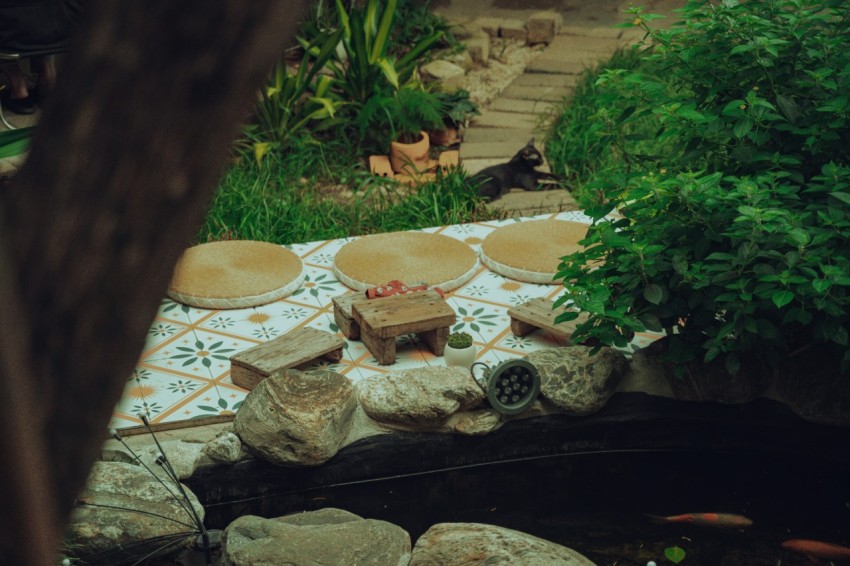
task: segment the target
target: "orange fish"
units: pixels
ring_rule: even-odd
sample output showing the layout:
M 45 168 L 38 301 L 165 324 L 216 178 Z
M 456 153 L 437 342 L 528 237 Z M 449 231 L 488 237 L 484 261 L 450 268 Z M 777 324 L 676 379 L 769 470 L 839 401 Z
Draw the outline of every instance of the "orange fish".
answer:
M 782 543 L 781 546 L 786 549 L 803 554 L 811 561 L 816 564 L 820 563 L 819 559 L 838 560 L 850 560 L 850 548 L 835 544 L 812 540 L 798 539 L 791 539 Z
M 658 516 L 646 514 L 647 516 L 657 522 L 666 523 L 680 523 L 723 528 L 745 528 L 750 526 L 754 523 L 750 519 L 741 515 L 725 513 L 686 513 L 686 514 L 667 516 Z

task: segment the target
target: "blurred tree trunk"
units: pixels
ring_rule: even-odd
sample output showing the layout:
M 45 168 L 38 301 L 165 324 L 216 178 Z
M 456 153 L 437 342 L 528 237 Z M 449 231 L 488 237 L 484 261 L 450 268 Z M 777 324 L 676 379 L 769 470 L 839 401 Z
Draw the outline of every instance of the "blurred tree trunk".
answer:
M 17 565 L 53 564 L 68 516 L 104 439 L 112 411 L 136 362 L 177 258 L 195 235 L 235 136 L 268 69 L 293 37 L 308 0 L 151 0 L 147 1 L 91 0 L 61 69 L 58 86 L 42 118 L 28 161 L 2 197 L 0 297 L 4 326 L 0 339 L 0 480 L 0 563 Z

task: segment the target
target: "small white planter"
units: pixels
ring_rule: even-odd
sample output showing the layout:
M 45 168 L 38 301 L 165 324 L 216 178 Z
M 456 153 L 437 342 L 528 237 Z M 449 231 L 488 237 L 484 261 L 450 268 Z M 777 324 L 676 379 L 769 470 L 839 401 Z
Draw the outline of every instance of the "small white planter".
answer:
M 476 359 L 477 351 L 477 347 L 473 345 L 467 348 L 457 349 L 452 347 L 447 344 L 444 351 L 444 359 L 447 366 L 453 366 L 462 367 L 469 369 Z

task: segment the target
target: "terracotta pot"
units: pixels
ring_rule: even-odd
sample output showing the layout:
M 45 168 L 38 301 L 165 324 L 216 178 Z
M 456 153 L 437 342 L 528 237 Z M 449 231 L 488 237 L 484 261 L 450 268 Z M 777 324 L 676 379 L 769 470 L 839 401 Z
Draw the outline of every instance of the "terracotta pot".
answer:
M 444 359 L 447 367 L 455 366 L 469 369 L 476 359 L 477 349 L 475 345 L 465 348 L 458 349 L 452 347 L 447 344 L 444 350 Z
M 407 144 L 396 141 L 391 143 L 390 160 L 392 168 L 396 173 L 402 173 L 414 176 L 420 173 L 427 171 L 431 166 L 431 161 L 429 157 L 430 141 L 427 132 L 420 132 L 421 137 L 419 141 L 411 144 Z

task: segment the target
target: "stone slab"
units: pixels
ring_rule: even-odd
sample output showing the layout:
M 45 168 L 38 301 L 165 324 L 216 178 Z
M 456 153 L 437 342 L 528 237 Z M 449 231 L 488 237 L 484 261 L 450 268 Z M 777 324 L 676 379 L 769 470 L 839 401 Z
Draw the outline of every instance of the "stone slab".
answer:
M 538 117 L 533 114 L 526 114 L 488 110 L 483 110 L 480 115 L 475 117 L 472 122 L 472 127 L 485 128 L 517 128 L 532 129 L 536 127 L 539 121 Z
M 526 25 L 528 34 L 527 39 L 527 44 L 535 44 L 539 43 L 550 44 L 554 39 L 563 23 L 563 16 L 559 13 L 552 11 L 547 12 L 539 12 L 530 16 L 527 20 Z
M 512 85 L 511 84 L 502 92 L 502 97 L 515 99 L 560 102 L 572 95 L 575 90 L 571 87 L 548 87 Z
M 603 55 L 609 55 L 626 42 L 617 39 L 613 39 L 596 37 L 590 37 L 583 35 L 562 35 L 557 36 L 545 51 L 563 56 L 568 56 L 575 52 L 584 52 L 595 53 Z
M 610 27 L 588 27 L 565 24 L 559 28 L 559 35 L 577 35 L 598 38 L 617 39 L 621 37 L 627 29 Z
M 499 36 L 506 39 L 511 39 L 525 42 L 527 35 L 526 26 L 524 20 L 514 19 L 507 19 L 502 21 L 499 27 Z
M 491 44 L 489 35 L 483 32 L 476 34 L 465 41 L 466 48 L 473 61 L 477 63 L 483 63 L 489 60 L 490 56 Z
M 544 87 L 571 88 L 575 87 L 578 82 L 579 76 L 570 74 L 555 74 L 533 73 L 524 73 L 515 79 L 509 86 L 522 86 L 538 88 Z
M 585 57 L 573 59 L 558 58 L 554 56 L 548 56 L 545 52 L 544 54 L 530 62 L 526 69 L 526 73 L 540 73 L 559 74 L 578 75 L 600 63 L 607 58 L 587 53 Z
M 502 127 L 504 128 L 485 128 L 469 128 L 466 132 L 464 138 L 464 143 L 493 142 L 512 141 L 518 144 L 517 149 L 528 142 L 529 138 L 541 133 L 534 128 L 530 127 L 514 128 Z
M 493 101 L 490 108 L 496 111 L 529 114 L 549 114 L 556 106 L 555 101 L 530 100 L 524 99 L 516 99 L 501 97 Z
M 482 170 L 487 167 L 504 163 L 508 160 L 503 157 L 490 157 L 488 158 L 481 158 L 463 159 L 463 167 L 469 176 L 475 175 Z
M 461 155 L 465 162 L 470 159 L 493 158 L 500 159 L 506 162 L 517 153 L 525 144 L 512 140 L 511 141 L 464 143 L 461 147 Z
M 492 209 L 501 212 L 507 217 L 522 217 L 548 213 L 555 213 L 565 211 L 578 210 L 579 206 L 569 192 L 563 189 L 547 191 L 524 191 L 516 189 L 487 206 Z

